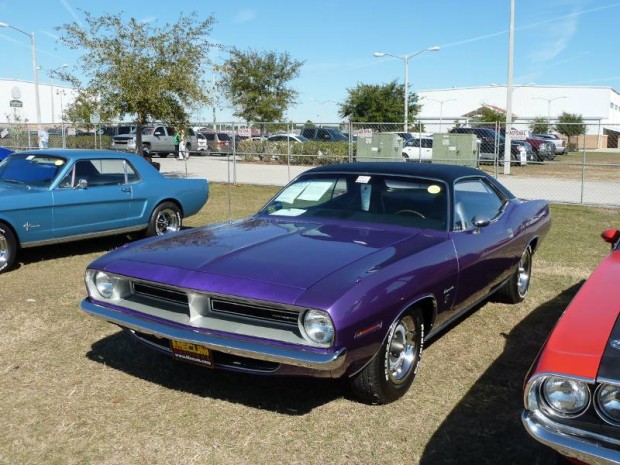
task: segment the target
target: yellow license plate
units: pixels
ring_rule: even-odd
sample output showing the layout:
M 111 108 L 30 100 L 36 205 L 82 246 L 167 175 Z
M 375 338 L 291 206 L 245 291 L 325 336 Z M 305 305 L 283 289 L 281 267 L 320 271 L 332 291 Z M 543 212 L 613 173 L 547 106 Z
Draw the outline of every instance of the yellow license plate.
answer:
M 182 341 L 170 340 L 170 346 L 174 360 L 197 364 L 204 367 L 214 368 L 212 353 L 210 349 L 198 344 Z

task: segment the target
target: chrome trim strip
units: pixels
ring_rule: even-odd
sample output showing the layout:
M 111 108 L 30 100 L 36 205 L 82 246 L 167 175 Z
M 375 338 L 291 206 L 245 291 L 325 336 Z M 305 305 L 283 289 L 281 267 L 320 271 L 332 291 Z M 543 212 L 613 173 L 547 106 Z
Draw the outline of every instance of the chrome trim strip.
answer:
M 302 348 L 296 349 L 288 349 L 271 345 L 223 337 L 182 328 L 176 327 L 131 315 L 92 303 L 87 298 L 81 302 L 81 307 L 85 312 L 125 328 L 166 338 L 203 345 L 213 350 L 240 356 L 317 370 L 334 370 L 339 368 L 344 364 L 346 351 L 343 347 L 333 352 L 319 353 L 307 351 Z
M 144 230 L 147 226 L 146 224 L 138 226 L 96 232 L 70 236 L 39 241 L 29 242 L 21 244 L 21 248 L 26 248 L 45 245 L 48 245 L 73 241 L 90 239 L 100 237 L 119 235 L 137 231 Z
M 607 447 L 613 444 L 606 437 L 560 424 L 534 412 L 524 410 L 521 415 L 522 423 L 529 434 L 538 441 L 566 456 L 576 458 L 581 461 L 595 465 L 620 465 L 620 452 Z

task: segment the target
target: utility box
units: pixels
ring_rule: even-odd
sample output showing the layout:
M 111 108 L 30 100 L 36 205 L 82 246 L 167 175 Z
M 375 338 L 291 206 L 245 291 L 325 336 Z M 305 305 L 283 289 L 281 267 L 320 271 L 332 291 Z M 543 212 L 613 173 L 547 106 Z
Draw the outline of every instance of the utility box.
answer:
M 402 150 L 403 152 L 403 140 L 398 134 L 389 134 L 376 133 L 366 136 L 358 136 L 357 143 L 357 161 L 403 161 Z
M 437 133 L 433 135 L 433 144 L 432 163 L 437 164 L 449 164 L 476 167 L 478 167 L 479 153 L 479 144 L 475 134 Z

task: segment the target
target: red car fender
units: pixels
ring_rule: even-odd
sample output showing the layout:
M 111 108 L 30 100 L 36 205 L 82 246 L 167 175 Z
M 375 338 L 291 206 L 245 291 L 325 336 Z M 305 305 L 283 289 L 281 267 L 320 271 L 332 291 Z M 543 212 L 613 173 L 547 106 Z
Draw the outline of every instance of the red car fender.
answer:
M 560 373 L 595 380 L 598 370 L 599 364 L 620 310 L 620 287 L 617 280 L 620 275 L 620 251 L 615 251 L 605 258 L 578 292 L 561 317 L 546 343 L 531 374 L 543 372 L 552 373 Z

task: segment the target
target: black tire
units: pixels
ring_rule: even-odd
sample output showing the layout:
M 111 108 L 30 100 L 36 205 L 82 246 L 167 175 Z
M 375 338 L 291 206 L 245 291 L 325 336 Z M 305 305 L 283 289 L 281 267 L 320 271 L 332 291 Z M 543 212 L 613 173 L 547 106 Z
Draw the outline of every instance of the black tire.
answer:
M 358 398 L 366 402 L 374 404 L 385 404 L 395 401 L 405 394 L 415 378 L 422 355 L 424 339 L 424 321 L 420 310 L 416 309 L 401 316 L 393 323 L 388 332 L 386 339 L 377 353 L 369 363 L 358 373 L 350 379 L 352 389 Z
M 528 292 L 531 279 L 532 257 L 532 248 L 528 245 L 522 255 L 517 268 L 511 277 L 498 292 L 501 301 L 513 304 L 521 302 L 524 300 Z
M 3 223 L 0 223 L 0 273 L 7 271 L 13 266 L 17 253 L 17 241 L 14 234 L 10 228 Z
M 151 215 L 146 232 L 147 237 L 164 235 L 173 232 L 179 231 L 182 226 L 182 216 L 180 208 L 175 204 L 171 202 L 163 202 L 154 209 Z

